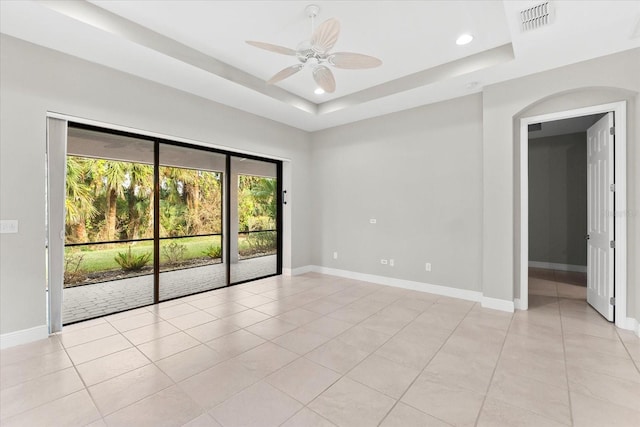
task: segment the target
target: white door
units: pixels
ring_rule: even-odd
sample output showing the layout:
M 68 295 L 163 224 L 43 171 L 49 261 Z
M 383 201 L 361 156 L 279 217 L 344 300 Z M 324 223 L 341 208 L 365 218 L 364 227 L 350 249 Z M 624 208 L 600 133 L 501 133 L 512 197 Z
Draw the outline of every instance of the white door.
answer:
M 611 299 L 614 295 L 614 250 L 611 245 L 614 240 L 614 194 L 612 186 L 614 182 L 614 137 L 611 131 L 614 125 L 613 113 L 609 113 L 587 130 L 588 145 L 587 150 L 588 163 L 587 176 L 587 239 L 587 302 L 605 317 L 608 321 L 614 321 L 614 307 L 611 303 Z

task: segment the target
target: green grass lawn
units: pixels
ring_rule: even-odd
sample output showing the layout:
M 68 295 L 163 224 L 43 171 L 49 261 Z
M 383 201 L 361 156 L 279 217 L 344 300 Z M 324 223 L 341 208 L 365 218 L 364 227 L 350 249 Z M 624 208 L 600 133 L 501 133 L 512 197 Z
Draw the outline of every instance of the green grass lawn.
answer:
M 101 271 L 121 269 L 119 264 L 114 260 L 118 253 L 126 253 L 129 249 L 130 245 L 133 256 L 139 256 L 145 253 L 153 253 L 153 241 L 143 241 L 145 242 L 126 243 L 111 245 L 97 245 L 92 247 L 86 246 L 66 248 L 66 254 L 75 253 L 83 257 L 80 266 L 80 270 L 86 273 L 92 273 Z M 203 253 L 210 246 L 215 246 L 220 247 L 221 243 L 221 236 L 208 236 L 206 237 L 196 237 L 190 238 L 161 240 L 160 247 L 161 263 L 165 263 L 167 259 L 162 249 L 173 242 L 183 245 L 185 249 L 182 260 L 189 260 L 208 257 Z M 242 252 L 251 248 L 245 236 L 239 237 L 239 250 Z M 151 258 L 148 265 L 153 264 L 153 258 Z
M 119 269 L 119 264 L 114 260 L 118 253 L 123 252 L 127 252 L 130 246 L 133 255 L 139 256 L 145 253 L 153 253 L 153 241 L 145 241 L 143 242 L 117 244 L 107 248 L 98 246 L 94 246 L 91 250 L 81 250 L 77 247 L 67 248 L 66 252 L 78 253 L 83 256 L 80 269 L 88 273 L 108 270 Z M 186 248 L 183 256 L 183 260 L 188 260 L 207 257 L 203 252 L 211 245 L 220 247 L 220 236 L 210 236 L 206 237 L 199 237 L 168 240 L 161 240 L 160 247 L 161 263 L 165 262 L 166 258 L 163 253 L 163 247 L 175 241 Z M 149 263 L 152 264 L 152 257 Z

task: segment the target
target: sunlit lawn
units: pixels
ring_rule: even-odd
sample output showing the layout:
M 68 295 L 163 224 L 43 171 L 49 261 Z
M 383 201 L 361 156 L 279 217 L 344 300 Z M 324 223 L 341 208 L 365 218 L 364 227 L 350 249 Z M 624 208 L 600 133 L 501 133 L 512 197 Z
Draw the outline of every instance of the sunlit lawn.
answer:
M 130 246 L 133 255 L 137 256 L 147 253 L 153 253 L 153 241 L 142 241 L 144 242 L 124 243 L 112 245 L 96 245 L 92 247 L 84 246 L 66 248 L 67 253 L 70 251 L 84 255 L 82 261 L 80 269 L 88 273 L 117 269 L 121 268 L 115 260 L 118 253 L 127 253 Z M 210 246 L 215 246 L 220 247 L 220 236 L 209 236 L 207 237 L 200 237 L 166 240 L 161 240 L 160 246 L 161 262 L 165 262 L 165 257 L 163 253 L 163 248 L 173 242 L 176 242 L 186 248 L 183 255 L 183 260 L 190 260 L 200 258 L 208 258 L 203 252 Z M 241 238 L 240 246 L 246 246 L 246 242 Z M 148 264 L 152 264 L 152 260 Z

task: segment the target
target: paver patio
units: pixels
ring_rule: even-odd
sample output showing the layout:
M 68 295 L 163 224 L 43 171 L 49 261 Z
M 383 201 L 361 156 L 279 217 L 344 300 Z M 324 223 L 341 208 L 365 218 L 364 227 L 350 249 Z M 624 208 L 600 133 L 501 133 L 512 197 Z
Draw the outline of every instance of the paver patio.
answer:
M 133 308 L 153 304 L 153 275 L 146 275 L 137 277 L 68 288 L 63 290 L 63 323 L 67 324 Z M 206 266 L 160 273 L 160 300 L 166 300 L 182 296 L 223 287 L 226 283 L 225 277 L 226 269 L 223 263 Z M 236 264 L 232 264 L 232 282 L 239 282 L 276 273 L 276 255 L 271 255 L 243 260 Z

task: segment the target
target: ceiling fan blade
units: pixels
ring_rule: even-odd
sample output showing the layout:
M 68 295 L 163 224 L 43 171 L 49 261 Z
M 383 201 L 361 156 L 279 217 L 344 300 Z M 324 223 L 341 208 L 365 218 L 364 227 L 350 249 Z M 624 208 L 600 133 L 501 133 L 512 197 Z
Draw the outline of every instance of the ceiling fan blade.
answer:
M 338 68 L 349 69 L 359 69 L 374 68 L 379 66 L 383 63 L 380 59 L 370 56 L 362 54 L 347 52 L 339 52 L 331 54 L 327 57 L 327 61 L 332 65 Z
M 301 70 L 305 66 L 302 64 L 297 64 L 286 68 L 274 75 L 271 79 L 266 82 L 269 84 L 274 84 L 283 80 L 287 78 Z
M 322 65 L 317 65 L 313 70 L 313 75 L 314 79 L 319 86 L 327 93 L 331 93 L 335 92 L 336 86 L 335 80 L 333 74 L 330 69 Z
M 311 43 L 313 50 L 319 53 L 326 53 L 334 46 L 340 33 L 340 22 L 334 18 L 331 18 L 321 24 L 314 32 L 311 38 Z
M 285 47 L 277 45 L 262 42 L 254 41 L 246 41 L 246 43 L 252 46 L 256 47 L 273 52 L 285 55 L 289 55 L 294 56 L 296 55 L 296 51 L 292 49 Z

